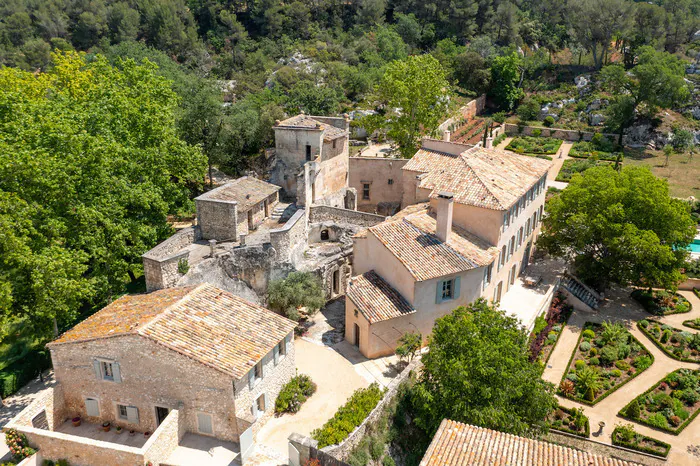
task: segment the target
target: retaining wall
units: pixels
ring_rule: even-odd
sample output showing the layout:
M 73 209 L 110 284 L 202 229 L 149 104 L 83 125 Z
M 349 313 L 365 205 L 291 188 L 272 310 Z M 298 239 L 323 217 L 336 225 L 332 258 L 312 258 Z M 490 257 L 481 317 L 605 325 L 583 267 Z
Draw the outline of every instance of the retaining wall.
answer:
M 277 255 L 277 260 L 284 261 L 290 260 L 294 247 L 304 245 L 306 241 L 306 235 L 305 210 L 301 209 L 296 211 L 288 221 L 281 228 L 270 230 L 270 242 L 275 250 Z
M 449 118 L 438 126 L 438 132 L 441 133 L 449 129 L 449 126 L 462 118 L 468 120 L 476 116 L 484 110 L 486 101 L 486 95 L 483 94 L 460 108 L 457 116 Z
M 327 221 L 339 223 L 347 223 L 365 227 L 373 226 L 384 221 L 387 217 L 370 213 L 319 205 L 314 205 L 310 207 L 309 223 L 318 223 Z
M 535 130 L 541 131 L 540 137 L 550 137 L 567 141 L 577 142 L 581 140 L 586 141 L 590 141 L 595 134 L 603 134 L 604 137 L 611 141 L 616 141 L 618 136 L 614 134 L 606 133 L 601 133 L 573 130 L 569 130 L 557 128 L 548 128 L 528 126 L 520 126 L 516 124 L 506 123 L 503 126 L 506 133 L 512 136 L 522 135 L 527 136 L 531 136 Z
M 681 283 L 678 287 L 679 290 L 693 291 L 693 288 L 700 289 L 700 278 L 688 278 L 687 280 Z

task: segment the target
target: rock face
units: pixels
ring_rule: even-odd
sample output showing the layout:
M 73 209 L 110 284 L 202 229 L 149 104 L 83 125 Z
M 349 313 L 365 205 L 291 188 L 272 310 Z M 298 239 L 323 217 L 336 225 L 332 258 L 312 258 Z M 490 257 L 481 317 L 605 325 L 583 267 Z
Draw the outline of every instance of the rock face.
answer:
M 591 114 L 589 120 L 591 125 L 594 126 L 599 126 L 603 125 L 604 121 L 604 116 L 601 114 L 596 114 L 598 113 L 594 114 Z

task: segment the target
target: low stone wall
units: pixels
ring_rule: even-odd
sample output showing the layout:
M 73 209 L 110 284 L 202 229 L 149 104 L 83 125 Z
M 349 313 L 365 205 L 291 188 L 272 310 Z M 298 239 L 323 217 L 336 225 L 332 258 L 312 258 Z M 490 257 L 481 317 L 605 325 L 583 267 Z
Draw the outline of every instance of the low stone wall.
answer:
M 142 258 L 147 291 L 149 292 L 174 286 L 181 276 L 178 271 L 178 265 L 181 260 L 188 260 L 189 256 L 189 251 L 183 251 L 183 249 L 201 239 L 201 232 L 198 226 L 195 226 L 182 229 L 143 255 Z
M 343 209 L 319 205 L 314 205 L 310 207 L 309 223 L 318 223 L 328 221 L 340 223 L 347 223 L 365 227 L 373 226 L 384 221 L 386 217 L 379 215 L 352 210 Z
M 377 422 L 384 410 L 385 406 L 395 398 L 398 392 L 399 385 L 406 380 L 413 371 L 419 370 L 422 365 L 420 358 L 416 358 L 409 364 L 404 369 L 399 375 L 391 381 L 384 396 L 377 405 L 357 428 L 340 444 L 324 447 L 321 451 L 326 453 L 339 460 L 347 460 L 350 454 L 357 446 L 364 437 L 369 426 Z
M 275 250 L 277 259 L 281 261 L 285 261 L 289 260 L 295 247 L 305 244 L 306 238 L 305 209 L 301 209 L 296 211 L 283 227 L 277 229 L 269 230 L 270 242 Z
M 484 110 L 486 101 L 486 96 L 485 93 L 458 109 L 459 116 L 449 118 L 438 126 L 438 132 L 441 133 L 449 129 L 449 126 L 462 118 L 468 120 L 479 114 Z
M 30 455 L 32 456 L 26 458 L 16 465 L 19 466 L 42 466 L 43 464 L 43 459 L 41 455 L 41 452 L 37 451 L 34 455 Z
M 680 290 L 691 291 L 695 288 L 700 290 L 700 278 L 688 278 L 688 279 L 680 284 L 678 288 Z
M 561 129 L 559 128 L 545 128 L 529 126 L 520 126 L 516 124 L 506 123 L 503 126 L 506 133 L 511 136 L 523 135 L 526 136 L 531 136 L 535 130 L 541 131 L 541 137 L 550 137 L 567 141 L 577 142 L 581 140 L 586 141 L 590 141 L 596 133 L 583 131 Z M 606 133 L 599 133 L 611 141 L 616 141 L 617 135 Z
M 558 432 L 550 431 L 544 438 L 544 440 L 558 444 L 574 448 L 594 454 L 610 457 L 633 462 L 649 466 L 659 466 L 667 464 L 665 459 L 660 458 L 653 456 L 608 444 L 602 443 L 591 439 L 587 439 L 562 432 Z
M 141 448 L 144 452 L 144 461 L 149 461 L 156 465 L 166 461 L 175 448 L 177 447 L 185 432 L 184 428 L 185 423 L 180 421 L 179 410 L 173 408 L 162 423 L 158 427 L 146 444 Z

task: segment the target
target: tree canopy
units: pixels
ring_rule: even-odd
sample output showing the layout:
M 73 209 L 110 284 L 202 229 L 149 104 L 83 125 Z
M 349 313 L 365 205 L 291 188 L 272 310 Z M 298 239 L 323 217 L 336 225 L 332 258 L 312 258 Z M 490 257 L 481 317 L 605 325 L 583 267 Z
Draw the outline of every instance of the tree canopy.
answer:
M 141 271 L 141 254 L 171 233 L 166 215 L 191 210 L 190 187 L 203 180 L 204 159 L 200 150 L 179 138 L 175 123 L 178 101 L 168 82 L 158 75 L 153 64 L 124 60 L 112 67 L 105 57 L 69 52 L 53 56 L 54 66 L 49 72 L 34 74 L 11 68 L 0 69 L 0 202 L 1 241 L 0 300 L 3 317 L 28 317 L 37 325 L 46 325 L 55 318 L 61 323 L 71 322 L 84 302 L 100 303 L 119 292 Z
M 669 197 L 667 182 L 654 176 L 647 167 L 624 167 L 620 173 L 606 166 L 590 168 L 583 173 L 574 175 L 568 187 L 559 195 L 549 200 L 538 245 L 554 256 L 565 258 L 574 264 L 577 275 L 593 286 L 604 288 L 611 283 L 673 289 L 683 278 L 680 270 L 686 261 L 687 248 L 695 233 L 695 223 L 691 217 L 687 202 Z
M 535 430 L 543 429 L 546 416 L 556 407 L 553 385 L 541 379 L 541 367 L 536 363 L 530 363 L 527 346 L 528 334 L 515 317 L 507 316 L 481 298 L 466 307 L 461 307 L 436 321 L 429 342 L 430 350 L 421 358 L 424 366 L 418 381 L 413 389 L 414 405 L 417 410 L 416 423 L 429 434 L 436 431 L 441 421 L 445 418 L 520 435 Z
M 271 282 L 268 288 L 268 302 L 271 308 L 284 313 L 291 319 L 296 320 L 300 320 L 299 308 L 305 307 L 308 314 L 312 314 L 318 311 L 325 303 L 325 298 L 321 281 L 317 276 L 309 272 L 293 272 L 283 279 L 276 280 Z

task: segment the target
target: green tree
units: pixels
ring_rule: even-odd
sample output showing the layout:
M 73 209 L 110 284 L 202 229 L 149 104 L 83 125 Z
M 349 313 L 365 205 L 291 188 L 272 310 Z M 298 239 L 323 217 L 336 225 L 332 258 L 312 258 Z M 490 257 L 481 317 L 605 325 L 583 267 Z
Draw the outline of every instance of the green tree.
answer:
M 517 109 L 517 113 L 520 119 L 525 122 L 529 121 L 536 120 L 540 113 L 540 105 L 533 97 L 529 97 L 524 99 Z
M 491 72 L 484 58 L 474 51 L 468 51 L 455 57 L 454 64 L 454 75 L 460 85 L 464 88 L 472 91 L 478 94 L 484 94 L 489 88 L 491 77 Z
M 0 214 L 3 233 L 13 231 L 0 248 L 10 248 L 3 256 L 0 278 L 4 316 L 27 317 L 36 325 L 48 329 L 53 321 L 62 326 L 71 323 L 84 303 L 100 305 L 125 288 L 142 271 L 141 254 L 171 233 L 166 215 L 192 210 L 189 186 L 203 179 L 204 159 L 199 150 L 179 139 L 175 125 L 177 98 L 167 81 L 158 75 L 153 64 L 138 65 L 130 59 L 121 63 L 119 68 L 111 66 L 104 56 L 69 53 L 53 56 L 54 66 L 49 72 L 34 74 L 7 67 L 0 71 L 0 148 L 5 157 L 0 157 Z
M 544 419 L 556 406 L 553 385 L 541 379 L 541 367 L 529 361 L 528 335 L 516 318 L 508 316 L 493 307 L 482 298 L 467 306 L 458 308 L 448 315 L 437 320 L 430 338 L 430 351 L 422 357 L 424 368 L 414 390 L 414 404 L 417 408 L 415 423 L 429 433 L 434 432 L 444 418 L 516 434 L 545 429 Z
M 437 60 L 430 55 L 411 56 L 404 60 L 392 62 L 388 67 L 380 83 L 380 94 L 391 110 L 387 135 L 398 144 L 401 154 L 405 158 L 412 157 L 418 147 L 420 138 L 424 134 L 433 135 L 446 114 L 451 93 L 445 71 Z
M 286 316 L 293 320 L 300 320 L 299 308 L 304 307 L 309 315 L 318 311 L 325 303 L 325 299 L 322 284 L 319 278 L 311 272 L 292 272 L 286 278 L 278 280 L 272 281 L 268 288 L 268 302 L 271 308 L 280 312 L 284 312 Z
M 684 278 L 680 271 L 686 258 L 688 245 L 696 232 L 687 203 L 669 196 L 667 182 L 654 176 L 647 167 L 624 167 L 620 173 L 609 167 L 594 167 L 572 177 L 570 184 L 561 194 L 549 201 L 538 245 L 551 254 L 572 261 L 578 275 L 593 286 L 603 289 L 611 283 L 673 289 Z
M 417 353 L 420 349 L 422 344 L 422 337 L 420 333 L 412 332 L 407 332 L 399 338 L 398 342 L 399 344 L 395 351 L 401 360 L 406 359 L 412 361 Z
M 338 110 L 340 99 L 340 94 L 337 89 L 322 85 L 318 85 L 311 81 L 307 80 L 302 80 L 295 85 L 290 91 L 289 96 L 289 107 L 294 112 L 304 111 L 306 114 L 317 115 L 334 115 Z
M 513 52 L 509 55 L 499 56 L 494 58 L 491 65 L 491 87 L 490 91 L 491 95 L 499 106 L 503 109 L 511 111 L 514 107 L 516 102 L 522 98 L 524 94 L 519 85 L 522 76 L 521 65 L 521 59 L 517 52 Z
M 682 153 L 689 150 L 694 144 L 695 136 L 690 130 L 676 126 L 672 130 L 672 138 L 671 143 L 674 150 L 678 153 Z

